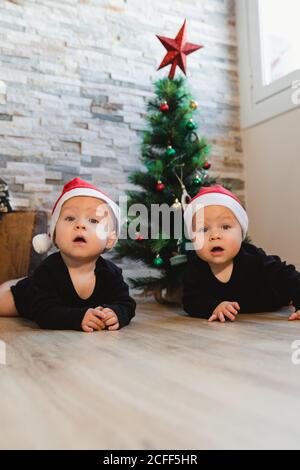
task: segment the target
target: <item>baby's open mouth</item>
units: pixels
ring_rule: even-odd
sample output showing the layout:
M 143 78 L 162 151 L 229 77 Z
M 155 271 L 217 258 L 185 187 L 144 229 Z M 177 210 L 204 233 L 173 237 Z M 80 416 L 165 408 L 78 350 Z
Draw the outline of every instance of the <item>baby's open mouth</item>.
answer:
M 74 242 L 82 242 L 86 243 L 86 242 L 85 238 L 81 236 L 77 236 L 73 241 Z
M 211 252 L 215 253 L 219 252 L 223 252 L 225 250 L 221 247 L 219 247 L 217 246 L 213 248 L 212 247 Z

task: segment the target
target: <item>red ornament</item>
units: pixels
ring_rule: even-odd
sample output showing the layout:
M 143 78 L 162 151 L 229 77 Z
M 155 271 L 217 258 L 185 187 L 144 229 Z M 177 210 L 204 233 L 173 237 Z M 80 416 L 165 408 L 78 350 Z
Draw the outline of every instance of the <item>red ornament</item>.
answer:
M 138 241 L 143 241 L 144 239 L 144 238 L 138 231 L 135 236 L 135 240 Z
M 159 191 L 163 191 L 165 188 L 165 184 L 163 183 L 161 183 L 163 182 L 159 180 L 156 185 L 156 190 Z
M 158 70 L 168 65 L 172 64 L 171 69 L 169 73 L 169 79 L 173 79 L 175 74 L 176 67 L 179 66 L 186 76 L 186 56 L 194 52 L 199 49 L 205 46 L 189 43 L 186 42 L 186 19 L 182 26 L 175 39 L 170 38 L 156 35 L 157 37 L 168 51 L 158 69 Z
M 209 170 L 211 167 L 211 163 L 207 162 L 205 162 L 203 166 L 203 167 L 205 170 Z
M 166 101 L 164 102 L 160 105 L 160 110 L 163 112 L 168 112 L 169 110 L 169 106 L 167 102 Z

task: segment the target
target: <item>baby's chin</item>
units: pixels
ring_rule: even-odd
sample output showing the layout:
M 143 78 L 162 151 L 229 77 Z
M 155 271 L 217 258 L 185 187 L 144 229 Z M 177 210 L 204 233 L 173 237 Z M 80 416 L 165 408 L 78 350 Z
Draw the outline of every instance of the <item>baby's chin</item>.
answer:
M 57 245 L 57 247 L 60 251 L 66 255 L 71 256 L 75 258 L 83 258 L 98 257 L 103 253 L 105 252 L 106 248 L 106 244 L 93 245 L 88 243 L 86 245 L 74 246 L 73 247 L 71 243 L 69 244 L 65 244 Z
M 212 254 L 210 252 L 206 253 L 196 251 L 198 257 L 204 261 L 209 263 L 220 264 L 224 264 L 224 262 L 227 262 L 233 259 L 233 257 L 225 253 L 223 253 L 218 256 L 212 256 Z

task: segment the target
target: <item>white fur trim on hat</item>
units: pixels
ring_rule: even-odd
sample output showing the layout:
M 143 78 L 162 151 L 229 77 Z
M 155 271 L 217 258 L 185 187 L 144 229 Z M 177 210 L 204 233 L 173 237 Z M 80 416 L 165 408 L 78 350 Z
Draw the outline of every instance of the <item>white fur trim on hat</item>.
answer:
M 39 254 L 43 254 L 47 252 L 48 252 L 52 245 L 52 242 L 49 235 L 45 233 L 41 234 L 39 234 L 33 237 L 32 242 L 33 247 L 35 251 Z
M 237 219 L 241 226 L 243 235 L 243 239 L 245 239 L 247 233 L 248 227 L 248 217 L 246 212 L 242 206 L 237 200 L 227 194 L 217 193 L 208 193 L 195 198 L 191 202 L 187 207 L 184 213 L 184 218 L 187 230 L 188 236 L 192 239 L 193 234 L 192 227 L 192 222 L 194 214 L 199 210 L 207 206 L 218 205 L 224 206 L 231 210 Z

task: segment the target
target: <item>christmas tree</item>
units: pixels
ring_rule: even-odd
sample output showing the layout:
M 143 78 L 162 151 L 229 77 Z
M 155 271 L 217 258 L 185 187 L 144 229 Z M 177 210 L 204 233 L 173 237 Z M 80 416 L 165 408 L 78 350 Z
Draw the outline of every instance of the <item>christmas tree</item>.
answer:
M 12 209 L 9 201 L 9 197 L 8 186 L 6 182 L 2 179 L 0 177 L 0 221 L 3 213 L 12 212 Z
M 143 204 L 149 209 L 155 205 L 167 204 L 171 210 L 169 234 L 164 229 L 164 222 L 161 218 L 155 221 L 139 220 L 135 237 L 121 239 L 116 248 L 118 256 L 145 262 L 147 266 L 157 270 L 157 275 L 133 279 L 129 279 L 132 287 L 141 289 L 146 293 L 153 292 L 158 301 L 162 301 L 162 291 L 167 290 L 169 299 L 180 291 L 183 271 L 186 260 L 186 240 L 183 233 L 177 233 L 175 224 L 179 217 L 183 228 L 183 211 L 190 198 L 196 195 L 201 187 L 213 185 L 216 181 L 209 176 L 210 164 L 208 160 L 210 148 L 205 138 L 198 137 L 195 115 L 199 106 L 189 92 L 184 78 L 173 79 L 177 65 L 186 73 L 186 55 L 202 47 L 185 42 L 185 22 L 175 39 L 158 37 L 168 51 L 159 68 L 172 64 L 168 78 L 160 79 L 154 84 L 155 98 L 149 101 L 147 107 L 147 118 L 148 128 L 144 133 L 141 156 L 144 171 L 136 171 L 130 175 L 130 181 L 142 189 L 127 191 L 129 208 L 135 204 Z M 127 217 L 127 228 L 133 221 L 133 217 Z

